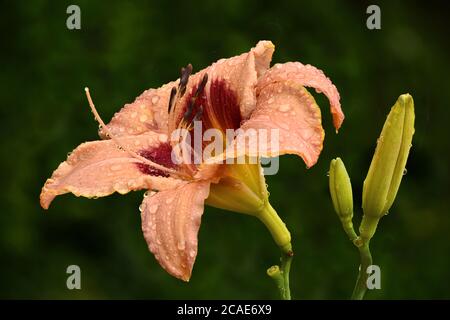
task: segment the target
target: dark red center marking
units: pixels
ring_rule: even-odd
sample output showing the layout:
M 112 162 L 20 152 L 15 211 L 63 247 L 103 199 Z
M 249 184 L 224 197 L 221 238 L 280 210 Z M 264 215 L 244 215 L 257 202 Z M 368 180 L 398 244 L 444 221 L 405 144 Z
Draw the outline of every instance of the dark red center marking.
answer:
M 173 163 L 171 158 L 172 146 L 168 143 L 163 143 L 153 148 L 146 149 L 139 151 L 139 155 L 151 161 L 161 165 L 167 168 L 173 169 L 176 168 L 176 164 Z M 169 177 L 168 173 L 158 169 L 153 168 L 149 165 L 141 163 L 137 163 L 137 166 L 142 173 L 154 176 Z
M 208 129 L 213 128 L 218 129 L 225 133 L 227 129 L 238 129 L 242 119 L 238 99 L 236 94 L 229 86 L 225 80 L 221 79 L 210 80 L 209 95 L 206 94 L 206 90 L 200 81 L 191 88 L 178 117 L 178 125 L 183 119 L 188 125 L 197 120 L 202 121 L 202 135 Z M 206 141 L 201 142 L 202 150 L 196 150 L 197 154 L 202 154 L 205 147 L 212 142 Z M 191 135 L 191 147 L 195 150 L 197 146 L 195 142 L 195 135 Z
M 211 128 L 219 129 L 225 132 L 226 129 L 235 129 L 239 128 L 242 119 L 239 105 L 237 97 L 235 93 L 223 79 L 213 79 L 210 84 L 209 99 L 204 90 L 196 97 L 195 96 L 199 84 L 193 86 L 186 100 L 185 104 L 181 110 L 178 122 L 182 119 L 189 107 L 191 99 L 195 100 L 191 111 L 186 122 L 190 122 L 194 120 L 196 115 L 203 109 L 201 118 L 204 131 L 205 130 Z

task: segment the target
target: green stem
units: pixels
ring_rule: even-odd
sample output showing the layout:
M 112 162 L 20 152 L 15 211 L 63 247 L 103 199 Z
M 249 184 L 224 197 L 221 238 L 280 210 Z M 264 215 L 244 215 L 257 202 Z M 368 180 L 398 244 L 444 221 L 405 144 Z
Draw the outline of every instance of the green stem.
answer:
M 358 248 L 360 255 L 360 261 L 361 259 L 358 277 L 351 297 L 352 300 L 363 300 L 364 296 L 367 289 L 367 277 L 368 279 L 367 269 L 372 263 L 372 258 L 370 250 L 368 241 L 363 243 L 356 241 L 362 239 L 356 239 L 355 244 Z
M 284 291 L 284 296 L 281 297 L 285 300 L 291 300 L 290 288 L 289 277 L 291 264 L 293 256 L 293 251 L 291 250 L 287 253 L 282 255 L 281 262 L 284 285 L 285 290 Z
M 349 238 L 352 242 L 356 240 L 358 237 L 358 236 L 354 230 L 352 221 L 351 217 L 350 218 L 344 219 L 340 218 L 341 220 L 342 226 L 345 232 Z M 353 212 L 352 214 L 351 216 L 353 216 Z
M 274 240 L 284 253 L 288 254 L 291 249 L 291 238 L 290 233 L 287 228 L 285 224 L 278 215 L 268 201 L 260 212 L 258 212 L 257 216 L 264 224 L 270 232 Z
M 285 224 L 278 215 L 269 202 L 266 202 L 264 208 L 259 212 L 257 216 L 264 224 L 267 227 L 276 243 L 280 248 L 282 252 L 281 263 L 281 268 L 277 265 L 273 266 L 267 270 L 267 274 L 274 280 L 280 292 L 281 298 L 284 300 L 291 300 L 289 280 L 290 267 L 291 265 L 293 254 L 291 243 L 291 236 Z
M 285 287 L 284 278 L 282 273 L 278 265 L 273 265 L 275 266 L 270 267 L 267 271 L 268 276 L 272 278 L 274 281 L 280 293 L 281 298 L 284 299 L 285 295 Z
M 273 266 L 267 270 L 267 274 L 273 279 L 276 285 L 279 290 L 281 298 L 284 300 L 291 300 L 290 286 L 289 282 L 289 278 L 290 268 L 292 260 L 293 254 L 292 250 L 287 253 L 282 253 L 281 264 L 281 268 L 277 265 Z

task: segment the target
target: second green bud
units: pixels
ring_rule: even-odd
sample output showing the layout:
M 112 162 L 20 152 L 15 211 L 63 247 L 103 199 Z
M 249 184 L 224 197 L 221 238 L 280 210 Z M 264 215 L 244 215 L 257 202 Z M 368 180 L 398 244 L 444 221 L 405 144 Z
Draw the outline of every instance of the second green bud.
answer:
M 351 182 L 344 164 L 340 158 L 336 158 L 331 161 L 329 173 L 329 188 L 334 208 L 342 224 L 344 230 L 352 241 L 357 238 L 357 236 L 354 230 L 352 221 L 353 215 L 353 199 Z

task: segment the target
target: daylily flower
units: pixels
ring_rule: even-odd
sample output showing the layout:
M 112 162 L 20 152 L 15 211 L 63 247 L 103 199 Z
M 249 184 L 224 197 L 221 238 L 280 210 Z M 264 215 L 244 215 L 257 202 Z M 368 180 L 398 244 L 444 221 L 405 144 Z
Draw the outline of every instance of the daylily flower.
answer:
M 284 154 L 296 154 L 302 157 L 308 167 L 315 164 L 322 149 L 324 136 L 320 111 L 314 99 L 304 86 L 310 86 L 329 97 L 335 130 L 341 126 L 344 116 L 340 107 L 338 90 L 320 70 L 312 66 L 294 62 L 269 66 L 275 46 L 269 41 L 261 41 L 248 52 L 228 59 L 222 59 L 193 75 L 191 66 L 182 69 L 180 78 L 157 89 L 146 90 L 133 103 L 125 105 L 106 126 L 101 120 L 87 91 L 89 101 L 95 116 L 101 127 L 99 134 L 104 140 L 83 143 L 74 150 L 45 183 L 40 198 L 42 207 L 46 209 L 57 195 L 71 192 L 77 196 L 95 198 L 109 195 L 115 192 L 123 194 L 133 190 L 148 190 L 140 207 L 143 233 L 150 250 L 164 269 L 172 275 L 183 280 L 189 280 L 197 253 L 197 237 L 205 204 L 257 216 L 268 226 L 280 248 L 290 244 L 290 236 L 281 220 L 268 202 L 268 195 L 260 164 L 225 164 L 220 154 L 215 154 L 214 161 L 198 164 L 174 163 L 171 156 L 174 144 L 170 138 L 172 132 L 180 128 L 191 129 L 193 121 L 201 121 L 204 129 L 215 128 L 224 131 L 228 129 L 279 129 L 279 143 L 277 149 L 268 141 L 265 148 L 259 148 L 256 154 L 247 154 L 246 144 L 231 143 L 230 147 L 236 148 L 235 156 L 276 156 Z

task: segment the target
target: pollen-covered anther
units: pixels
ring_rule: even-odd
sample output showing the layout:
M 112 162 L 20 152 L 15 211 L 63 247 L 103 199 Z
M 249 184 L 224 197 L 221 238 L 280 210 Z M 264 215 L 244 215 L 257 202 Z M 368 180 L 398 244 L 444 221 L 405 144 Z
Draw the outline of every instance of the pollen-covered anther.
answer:
M 180 97 L 182 97 L 186 91 L 186 87 L 190 76 L 192 72 L 193 68 L 191 64 L 188 64 L 186 67 L 182 68 L 181 69 L 180 79 L 179 86 L 179 91 Z
M 195 93 L 194 97 L 198 97 L 203 91 L 205 87 L 208 80 L 208 75 L 209 74 L 205 73 Z
M 198 121 L 201 120 L 203 113 L 203 105 L 200 105 L 198 112 L 196 113 L 194 117 L 192 122 Z
M 208 75 L 209 74 L 205 73 L 195 92 L 189 100 L 186 110 L 186 111 L 183 116 L 183 120 L 185 125 L 189 125 L 193 122 L 201 119 L 203 112 L 203 106 L 201 105 L 200 104 L 199 108 L 193 118 L 192 117 L 192 116 L 194 109 L 195 104 L 197 99 L 204 90 L 205 87 L 208 80 Z
M 171 89 L 170 96 L 168 106 L 168 113 L 170 114 L 171 111 L 175 102 L 175 97 L 177 93 L 177 91 L 176 87 L 174 87 Z
M 192 118 L 193 119 L 189 121 L 190 118 L 192 114 L 192 110 L 188 117 L 184 117 L 180 124 L 181 129 L 182 128 L 184 128 L 188 131 L 192 130 L 194 125 L 195 121 L 201 121 L 204 109 L 203 110 L 203 105 L 200 105 L 197 110 L 197 111 Z
M 188 104 L 187 109 L 183 116 L 183 120 L 187 122 L 188 122 L 192 115 L 192 113 L 196 98 L 195 97 L 191 97 Z

